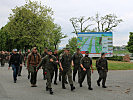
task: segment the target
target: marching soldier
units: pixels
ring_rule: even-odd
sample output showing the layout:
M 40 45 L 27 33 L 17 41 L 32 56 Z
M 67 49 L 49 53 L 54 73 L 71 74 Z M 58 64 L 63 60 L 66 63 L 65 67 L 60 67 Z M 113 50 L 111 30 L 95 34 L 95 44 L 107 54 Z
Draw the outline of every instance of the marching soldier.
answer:
M 54 73 L 55 77 L 54 84 L 57 85 L 57 81 L 58 71 L 58 66 L 57 65 L 59 64 L 55 64 L 54 69 Z M 53 54 L 56 58 L 58 62 L 59 60 L 59 58 L 57 49 L 55 49 Z
M 19 50 L 20 62 L 22 63 L 24 60 L 24 58 L 21 52 L 21 50 Z M 23 65 L 19 66 L 18 75 L 19 76 L 21 76 L 22 66 Z
M 39 53 L 38 54 L 37 49 L 35 46 L 32 50 L 32 51 L 28 56 L 27 64 L 27 68 L 31 74 L 31 78 L 30 83 L 31 81 L 31 87 L 37 87 L 36 83 L 37 79 L 37 75 L 36 68 L 40 62 L 41 61 L 41 57 Z
M 26 63 L 27 63 L 28 56 L 31 52 L 29 48 L 28 51 L 25 53 L 24 58 L 24 63 L 25 67 L 27 67 Z M 28 69 L 28 79 L 30 79 L 30 71 Z
M 87 79 L 88 87 L 89 90 L 93 90 L 93 88 L 91 86 L 91 74 L 92 62 L 91 58 L 88 56 L 89 52 L 87 50 L 85 53 L 85 57 L 82 58 L 80 64 L 81 64 L 82 72 L 82 77 L 80 81 L 80 87 L 82 87 L 82 84 L 84 80 L 86 75 L 87 75 Z
M 40 64 L 38 65 L 37 70 L 38 71 L 41 66 L 45 67 L 45 72 L 47 81 L 46 86 L 46 91 L 48 91 L 49 89 L 50 94 L 54 94 L 53 93 L 51 85 L 52 79 L 54 75 L 54 66 L 57 65 L 58 61 L 57 61 L 55 56 L 52 55 L 52 51 L 50 50 L 48 50 L 48 55 L 45 56 L 42 60 Z
M 108 68 L 108 63 L 106 57 L 105 59 L 105 55 L 107 54 L 103 53 L 101 54 L 101 58 L 100 58 L 96 61 L 96 65 L 99 75 L 99 79 L 97 81 L 97 85 L 100 86 L 100 82 L 102 81 L 102 86 L 103 88 L 107 88 L 105 84 L 107 76 Z
M 73 73 L 73 81 L 75 81 L 75 77 L 77 73 L 78 70 L 78 83 L 80 81 L 81 77 L 81 72 L 80 61 L 83 56 L 80 52 L 80 50 L 81 49 L 77 48 L 77 52 L 73 55 L 72 60 L 73 58 L 73 62 L 72 66 L 74 66 Z
M 44 56 L 48 55 L 48 49 L 47 46 L 44 50 L 44 52 L 41 56 L 41 58 L 46 57 Z M 41 67 L 43 68 L 43 79 L 46 80 L 45 73 L 45 67 Z
M 65 89 L 66 89 L 65 84 L 66 78 L 66 74 L 68 77 L 69 83 L 71 87 L 71 91 L 72 91 L 76 88 L 73 86 L 72 75 L 72 71 L 71 67 L 72 61 L 72 57 L 70 53 L 69 54 L 69 50 L 67 47 L 64 52 L 64 55 L 63 53 L 60 59 L 60 64 L 59 62 L 60 66 L 60 67 L 62 71 L 62 88 Z
M 59 81 L 61 81 L 62 73 L 61 67 L 60 67 L 59 68 Z M 60 58 L 59 59 L 61 58 L 64 53 L 65 49 L 62 50 L 64 51 L 60 54 Z M 67 76 L 66 74 L 65 80 L 65 84 L 68 84 L 67 80 Z M 60 63 L 59 65 L 60 66 Z

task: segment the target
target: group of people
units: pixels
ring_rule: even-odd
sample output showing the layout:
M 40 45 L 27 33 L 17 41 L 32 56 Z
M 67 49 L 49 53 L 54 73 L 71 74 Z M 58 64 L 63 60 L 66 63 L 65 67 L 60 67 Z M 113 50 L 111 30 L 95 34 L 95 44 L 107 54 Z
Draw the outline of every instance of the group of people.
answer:
M 1 67 L 4 67 L 5 63 L 7 63 L 9 61 L 10 53 L 11 52 L 4 51 L 0 51 L 0 59 Z
M 44 69 L 43 70 L 43 79 L 46 80 L 47 80 L 46 85 L 46 91 L 49 91 L 50 94 L 53 94 L 53 92 L 51 84 L 54 76 L 55 76 L 54 83 L 56 86 L 57 84 L 57 77 L 59 76 L 59 81 L 63 80 L 62 81 L 62 89 L 66 89 L 65 85 L 68 84 L 67 80 L 68 80 L 70 85 L 71 91 L 75 90 L 75 85 L 74 87 L 73 81 L 75 81 L 75 78 L 78 71 L 78 82 L 80 87 L 82 87 L 82 84 L 86 76 L 87 76 L 87 82 L 89 91 L 94 89 L 91 86 L 91 73 L 93 73 L 92 60 L 89 56 L 89 52 L 87 51 L 85 51 L 85 56 L 82 55 L 79 48 L 77 48 L 76 52 L 72 55 L 71 56 L 69 48 L 65 48 L 61 54 L 59 56 L 58 54 L 58 50 L 54 50 L 54 52 L 53 53 L 51 49 L 45 48 L 43 54 L 41 55 L 37 52 L 37 48 L 35 47 L 33 47 L 31 51 L 29 49 L 28 51 L 23 57 L 20 50 L 18 54 L 17 51 L 17 49 L 14 49 L 9 61 L 9 70 L 11 65 L 13 70 L 14 83 L 16 83 L 17 79 L 17 75 L 21 77 L 22 63 L 24 60 L 24 65 L 27 67 L 28 71 L 28 79 L 30 79 L 31 87 L 37 87 L 36 82 L 37 84 L 37 74 L 40 68 Z M 100 86 L 100 82 L 102 81 L 102 86 L 103 88 L 107 88 L 105 84 L 108 70 L 108 65 L 107 60 L 105 57 L 106 54 L 105 53 L 101 53 L 101 57 L 96 60 L 96 67 L 99 74 L 99 78 L 97 81 L 97 85 Z M 59 71 L 59 75 L 58 74 Z

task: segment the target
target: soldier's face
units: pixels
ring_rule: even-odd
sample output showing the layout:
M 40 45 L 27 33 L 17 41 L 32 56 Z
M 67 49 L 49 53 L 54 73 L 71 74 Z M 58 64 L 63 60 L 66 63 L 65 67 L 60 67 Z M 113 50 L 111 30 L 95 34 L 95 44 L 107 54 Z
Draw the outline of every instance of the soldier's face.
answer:
M 85 56 L 88 56 L 90 54 L 86 53 L 85 52 Z
M 30 52 L 29 48 L 28 51 L 29 52 Z
M 52 55 L 52 52 L 48 52 L 48 55 Z
M 16 51 L 12 52 L 15 54 L 18 52 Z
M 70 52 L 67 50 L 63 51 L 68 54 Z
M 33 49 L 33 53 L 37 53 L 37 49 Z
M 80 53 L 80 50 L 77 50 L 77 53 Z
M 45 49 L 44 48 L 44 52 L 47 52 L 49 50 Z
M 55 50 L 54 53 L 57 53 L 59 51 Z
M 104 58 L 105 58 L 106 54 L 105 54 L 101 57 Z

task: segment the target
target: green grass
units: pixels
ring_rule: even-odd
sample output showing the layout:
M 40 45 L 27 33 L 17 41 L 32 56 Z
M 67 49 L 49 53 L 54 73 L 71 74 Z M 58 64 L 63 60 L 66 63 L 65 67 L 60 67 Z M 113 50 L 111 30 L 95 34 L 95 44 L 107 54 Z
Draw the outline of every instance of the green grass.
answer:
M 124 62 L 116 61 L 112 61 L 108 60 L 108 64 L 109 70 L 133 70 L 133 63 L 129 62 Z M 93 60 L 93 66 L 95 70 L 97 68 L 95 67 L 96 65 L 96 60 Z
M 117 51 L 113 51 L 114 54 L 129 54 L 129 51 L 127 50 L 121 50 Z

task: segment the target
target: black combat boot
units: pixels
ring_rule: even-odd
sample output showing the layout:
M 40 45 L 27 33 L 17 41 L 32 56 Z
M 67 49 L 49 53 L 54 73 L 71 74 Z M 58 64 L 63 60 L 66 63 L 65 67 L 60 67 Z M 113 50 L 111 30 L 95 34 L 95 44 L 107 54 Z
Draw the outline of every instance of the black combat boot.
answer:
M 66 82 L 65 80 L 65 84 L 68 84 L 67 80 Z
M 91 84 L 88 88 L 89 90 L 93 90 L 93 87 L 92 89 Z
M 107 86 L 103 85 L 102 88 L 107 88 Z
M 47 77 L 43 76 L 43 80 L 46 80 L 46 78 Z
M 75 83 L 75 75 L 73 75 L 73 80 Z
M 72 92 L 75 88 L 72 83 L 71 85 L 70 83 L 71 89 Z
M 28 79 L 30 79 L 30 75 L 28 75 Z
M 79 83 L 80 87 L 82 87 L 82 83 Z
M 50 88 L 49 91 L 52 96 L 53 93 L 52 88 Z
M 58 82 L 54 81 L 54 84 L 57 85 L 57 83 Z
M 61 76 L 59 76 L 59 81 L 61 81 Z
M 100 86 L 100 82 L 98 81 L 97 80 L 97 85 Z
M 46 91 L 50 90 L 49 89 L 46 85 Z
M 66 89 L 64 82 L 62 85 L 62 89 Z

